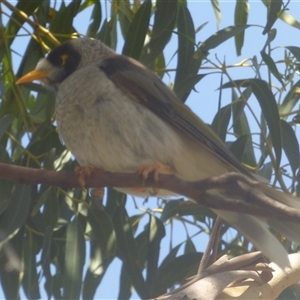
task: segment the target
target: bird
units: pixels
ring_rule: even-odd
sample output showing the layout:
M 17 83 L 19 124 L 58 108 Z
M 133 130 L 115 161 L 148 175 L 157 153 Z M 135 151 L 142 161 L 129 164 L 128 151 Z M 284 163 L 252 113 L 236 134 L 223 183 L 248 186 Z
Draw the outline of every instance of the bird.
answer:
M 22 77 L 15 83 L 19 84 L 39 80 L 46 86 L 54 90 L 56 94 L 55 113 L 59 135 L 67 147 L 82 167 L 90 167 L 112 172 L 132 173 L 140 170 L 146 177 L 149 172 L 162 173 L 170 173 L 185 181 L 195 181 L 232 172 L 240 173 L 250 178 L 254 178 L 251 174 L 232 154 L 217 136 L 190 108 L 180 101 L 173 91 L 153 72 L 136 60 L 117 53 L 97 39 L 83 37 L 66 41 L 52 50 L 47 56 L 39 61 L 35 69 Z M 289 266 L 287 252 L 277 238 L 270 232 L 268 223 L 294 242 L 300 243 L 300 226 L 294 223 L 267 219 L 229 211 L 213 210 L 221 217 L 251 241 L 266 257 L 284 267 Z M 273 199 L 300 210 L 300 204 L 294 196 L 279 191 L 263 183 L 256 187 Z M 144 197 L 151 195 L 151 189 L 131 190 L 133 189 L 122 189 L 127 193 L 140 195 Z M 170 191 L 158 190 L 157 195 L 170 195 Z M 213 192 L 229 197 L 221 189 Z

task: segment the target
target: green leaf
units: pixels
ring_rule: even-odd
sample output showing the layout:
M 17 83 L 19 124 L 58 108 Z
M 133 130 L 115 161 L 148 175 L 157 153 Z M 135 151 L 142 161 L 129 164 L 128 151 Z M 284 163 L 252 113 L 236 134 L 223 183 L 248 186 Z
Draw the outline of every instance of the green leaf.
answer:
M 175 93 L 179 93 L 178 85 L 184 80 L 188 77 L 194 74 L 190 74 L 190 67 L 194 53 L 195 37 L 195 30 L 192 18 L 190 13 L 188 9 L 184 4 L 180 4 L 178 10 L 178 15 L 177 19 L 178 25 L 178 52 L 177 69 L 174 84 L 174 89 Z
M 128 33 L 126 37 L 122 53 L 133 58 L 138 60 L 140 56 L 145 40 L 148 29 L 150 18 L 152 5 L 151 0 L 145 0 L 136 13 L 132 21 L 128 30 Z
M 89 26 L 87 30 L 87 36 L 91 37 L 95 37 L 97 32 L 99 28 L 101 23 L 102 13 L 100 0 L 94 0 L 94 7 L 91 15 L 91 19 L 92 21 Z
M 79 299 L 81 290 L 82 282 L 82 276 L 83 268 L 85 260 L 85 241 L 83 231 L 79 222 L 79 219 L 76 217 L 67 227 L 66 243 L 65 256 L 65 265 L 63 281 L 63 299 Z
M 131 225 L 126 211 L 123 207 L 119 207 L 116 211 L 113 218 L 113 222 L 117 240 L 118 251 L 128 274 L 131 279 L 132 283 L 140 297 L 144 299 L 148 298 L 148 290 L 145 283 L 142 273 L 142 268 L 139 263 L 136 259 L 138 255 Z
M 38 62 L 44 55 L 41 48 L 40 44 L 36 42 L 37 41 L 32 38 L 31 38 L 18 69 L 17 75 L 15 76 L 20 77 L 35 69 L 36 66 Z M 22 85 L 20 86 L 24 99 L 28 99 L 29 97 L 30 90 L 27 85 Z
M 283 4 L 282 0 L 275 0 L 277 1 L 272 1 L 268 2 L 270 3 L 268 10 L 267 22 L 265 27 L 263 31 L 263 35 L 264 34 L 268 33 L 274 24 L 278 17 L 278 15 L 281 10 L 282 4 Z
M 129 31 L 130 25 L 134 15 L 133 11 L 131 9 L 129 0 L 122 0 L 124 1 L 119 1 L 119 5 L 117 8 L 117 12 L 120 25 L 120 28 L 124 39 L 125 39 Z
M 197 252 L 196 248 L 191 238 L 189 237 L 188 237 L 185 244 L 184 254 L 194 253 Z
M 38 299 L 42 296 L 40 296 L 39 287 L 39 280 L 36 267 L 37 263 L 36 260 L 35 245 L 33 239 L 32 234 L 28 234 L 25 239 L 24 248 L 23 259 L 25 263 L 24 270 L 24 275 L 22 279 L 22 285 L 26 295 L 28 299 Z
M 300 165 L 300 159 L 299 154 L 300 156 L 299 149 L 299 145 L 295 132 L 292 128 L 290 124 L 283 120 L 280 120 L 281 128 L 282 140 L 283 148 L 289 162 L 294 175 L 295 175 L 296 172 Z
M 197 204 L 190 201 L 177 200 L 173 200 L 167 202 L 161 215 L 160 221 L 165 222 L 170 219 L 177 215 L 182 216 L 187 216 L 192 215 L 199 220 L 204 221 L 205 216 L 213 218 L 216 216 L 210 209 L 206 208 L 203 207 Z
M 96 208 L 94 206 L 89 209 L 88 214 L 88 221 L 91 227 L 92 231 L 92 235 L 89 267 L 86 273 L 84 281 L 83 292 L 83 299 L 90 299 L 94 298 L 97 289 L 106 271 L 108 266 L 111 262 L 115 256 L 116 244 L 116 239 L 112 223 L 109 217 L 104 210 Z
M 241 116 L 244 112 L 244 109 L 248 100 L 252 93 L 250 86 L 243 91 L 241 96 L 239 97 L 236 92 L 234 88 L 232 88 L 232 111 L 233 125 L 234 133 L 237 135 L 249 134 L 251 133 L 249 125 L 247 121 L 247 119 L 245 119 L 246 123 L 241 125 L 240 120 Z M 242 126 L 245 125 L 247 126 Z
M 258 174 L 259 175 L 263 177 L 268 181 L 266 182 L 270 182 L 270 181 L 272 177 L 273 170 L 272 163 L 270 162 L 265 164 L 259 169 Z
M 150 37 L 150 41 L 144 46 L 140 59 L 141 62 L 147 66 L 151 66 L 156 58 L 160 55 L 165 47 L 169 41 L 172 35 L 175 24 L 177 12 L 177 0 L 168 1 L 162 0 L 156 0 L 156 8 L 154 16 L 154 21 L 152 33 Z
M 246 147 L 249 137 L 248 135 L 242 135 L 235 141 L 231 144 L 229 148 L 233 155 L 240 161 L 242 161 L 243 156 L 245 152 Z
M 244 110 L 245 105 L 252 93 L 251 87 L 247 87 L 242 93 L 240 99 L 236 94 L 235 90 L 232 88 L 232 108 L 233 128 L 235 135 L 239 136 L 248 135 L 246 151 L 243 156 L 243 163 L 244 163 L 253 167 L 257 165 L 256 158 L 254 152 L 251 133 L 250 127 Z
M 6 299 L 20 299 L 19 293 L 20 285 L 20 274 L 23 270 L 22 262 L 21 260 L 24 243 L 24 225 L 19 231 L 9 242 L 8 246 L 2 247 L 2 254 L 3 252 L 7 255 L 0 255 L 0 278 L 2 289 Z
M 160 266 L 160 270 L 161 270 L 166 267 L 175 259 L 180 247 L 181 247 L 181 244 L 178 245 L 171 249 L 167 255 L 162 262 Z
M 43 201 L 47 196 L 47 201 L 45 202 L 42 214 L 43 216 L 44 224 L 53 228 L 55 227 L 58 221 L 59 216 L 60 212 L 60 207 L 59 202 L 56 191 L 56 188 L 52 187 L 49 191 L 44 197 L 42 195 L 43 200 L 40 201 Z
M 103 42 L 106 45 L 110 47 L 111 47 L 112 42 L 111 41 L 111 36 L 110 32 L 111 28 L 110 23 L 107 19 L 105 19 L 102 25 L 101 30 L 97 33 L 96 38 Z
M 279 107 L 279 111 L 280 115 L 288 115 L 294 108 L 297 104 L 300 98 L 300 94 L 299 94 L 298 90 L 300 87 L 300 80 L 298 80 L 292 87 L 291 89 L 286 95 L 283 100 L 281 105 Z
M 36 203 L 33 208 L 31 212 L 31 214 L 33 217 L 46 202 L 50 194 L 53 189 L 52 187 L 48 187 L 41 195 Z
M 4 116 L 4 117 L 0 119 L 0 141 L 5 132 L 12 123 L 13 121 L 13 117 L 11 115 L 8 115 Z
M 17 12 L 13 12 L 10 17 L 6 27 L 6 31 L 5 34 L 6 36 L 15 37 L 17 36 L 17 33 L 26 20 L 26 19 L 21 17 Z M 37 8 L 38 7 L 45 1 L 43 0 L 39 0 L 35 1 L 18 1 L 15 6 L 15 8 L 27 15 L 31 16 Z M 11 38 L 6 40 L 9 42 L 8 46 L 9 46 L 13 43 L 14 39 L 15 38 Z M 0 57 L 1 62 L 3 57 Z
M 2 214 L 0 217 L 0 227 L 3 234 L 1 241 L 15 234 L 16 232 L 25 222 L 29 213 L 29 209 L 31 204 L 31 186 L 22 184 L 15 184 L 14 188 L 13 188 L 10 200 L 6 210 Z
M 165 293 L 167 289 L 175 285 L 184 283 L 186 278 L 190 277 L 196 274 L 200 261 L 202 257 L 202 253 L 196 253 L 191 253 L 185 254 L 175 258 L 167 264 L 159 268 L 159 271 L 157 281 L 157 285 L 156 290 L 158 295 Z
M 202 56 L 205 57 L 209 52 L 209 50 L 214 48 L 218 46 L 229 39 L 235 36 L 241 32 L 243 32 L 248 28 L 253 26 L 249 25 L 237 25 L 235 26 L 230 26 L 218 31 L 203 42 L 198 51 L 198 52 L 200 56 L 202 52 Z
M 213 8 L 216 19 L 216 25 L 218 29 L 221 21 L 221 11 L 220 7 L 219 2 L 218 0 L 211 0 L 211 1 Z
M 12 189 L 14 186 L 14 182 L 2 179 L 0 181 L 0 214 L 7 209 L 8 206 L 10 202 L 11 197 Z M 1 216 L 0 218 L 1 220 Z
M 286 48 L 293 54 L 296 59 L 300 62 L 300 48 L 295 46 L 287 46 Z
M 279 18 L 287 24 L 295 28 L 300 29 L 300 25 L 299 21 L 298 21 L 292 16 L 285 11 L 282 11 L 279 16 Z
M 132 288 L 131 279 L 124 264 L 123 265 L 121 270 L 120 279 L 120 284 L 119 293 L 117 299 L 130 299 L 132 294 Z
M 178 99 L 183 99 L 187 93 L 189 94 L 190 92 L 201 79 L 210 74 L 210 73 L 206 74 L 198 74 L 190 76 L 185 79 L 184 79 L 178 84 L 176 89 L 177 91 L 177 96 L 180 98 Z
M 150 291 L 150 297 L 156 296 L 155 286 L 157 277 L 157 272 L 159 255 L 160 251 L 160 244 L 162 239 L 165 235 L 165 228 L 163 224 L 159 219 L 152 215 L 150 215 L 149 230 L 148 229 L 149 234 L 148 239 L 147 264 L 146 282 L 148 287 Z
M 101 209 L 95 208 L 97 207 L 93 207 L 89 210 L 87 219 L 92 229 L 94 238 L 99 245 L 104 259 L 108 259 L 107 255 L 112 256 L 116 249 L 115 238 L 116 240 L 115 234 L 111 220 L 105 211 Z
M 268 33 L 267 39 L 263 48 L 262 51 L 266 51 L 265 50 L 267 46 L 271 46 L 271 42 L 276 38 L 277 32 L 276 28 L 272 28 L 274 29 L 271 29 Z
M 230 119 L 231 117 L 231 104 L 230 104 L 223 107 L 219 110 L 215 116 L 211 125 L 211 127 L 214 131 L 220 138 L 221 140 L 225 142 L 228 128 Z
M 270 71 L 274 76 L 276 78 L 277 78 L 280 83 L 284 86 L 284 83 L 281 77 L 281 75 L 278 70 L 276 65 L 271 56 L 268 55 L 268 54 L 263 51 L 261 51 L 261 55 L 263 60 L 266 64 L 268 67 Z
M 250 86 L 260 105 L 263 114 L 267 122 L 271 137 L 274 150 L 276 157 L 276 168 L 275 166 L 276 172 L 280 165 L 281 157 L 282 143 L 281 134 L 281 130 L 279 114 L 276 101 L 273 94 L 270 89 L 267 83 L 260 79 L 246 79 L 242 80 L 238 80 L 224 84 L 221 88 L 225 88 L 237 86 L 246 87 Z
M 248 0 L 237 0 L 236 2 L 234 19 L 235 17 L 235 25 L 246 25 L 247 23 L 248 16 L 249 10 L 249 5 Z M 243 46 L 244 42 L 244 31 L 242 31 L 234 36 L 235 40 L 235 42 L 236 52 L 239 57 L 241 54 L 241 50 Z
M 65 2 L 61 2 L 61 6 L 59 10 L 55 15 L 52 22 L 50 24 L 50 31 L 53 32 L 58 32 L 65 35 L 62 35 L 57 37 L 58 40 L 63 41 L 69 39 L 70 39 L 72 32 L 73 34 L 75 30 L 73 27 L 73 20 L 77 13 L 78 13 L 80 6 L 81 0 L 74 0 L 67 6 L 65 6 Z

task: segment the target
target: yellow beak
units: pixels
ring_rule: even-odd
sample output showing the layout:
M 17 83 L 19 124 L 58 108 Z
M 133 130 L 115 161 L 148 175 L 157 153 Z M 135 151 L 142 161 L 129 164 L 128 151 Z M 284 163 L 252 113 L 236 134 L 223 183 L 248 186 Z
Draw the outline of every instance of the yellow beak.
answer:
M 40 80 L 46 78 L 48 71 L 44 70 L 34 70 L 21 77 L 18 81 L 17 79 L 16 84 L 22 84 L 27 82 L 31 82 L 35 80 Z

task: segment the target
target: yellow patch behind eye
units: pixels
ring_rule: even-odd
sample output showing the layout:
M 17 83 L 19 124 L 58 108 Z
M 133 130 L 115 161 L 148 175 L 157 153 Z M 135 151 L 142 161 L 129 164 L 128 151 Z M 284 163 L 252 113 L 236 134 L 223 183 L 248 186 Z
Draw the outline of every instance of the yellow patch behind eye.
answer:
M 68 55 L 66 54 L 64 54 L 60 56 L 61 60 L 62 60 L 61 65 L 62 66 L 64 66 L 66 63 L 68 59 Z

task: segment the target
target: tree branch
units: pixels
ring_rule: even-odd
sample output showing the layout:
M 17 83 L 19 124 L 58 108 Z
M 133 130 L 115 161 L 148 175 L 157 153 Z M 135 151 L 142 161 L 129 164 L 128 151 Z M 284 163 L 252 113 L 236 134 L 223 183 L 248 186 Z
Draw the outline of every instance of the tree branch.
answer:
M 145 180 L 136 174 L 102 172 L 104 173 L 92 173 L 86 180 L 85 188 L 108 187 L 128 188 L 149 187 L 157 189 L 165 189 L 192 199 L 199 204 L 210 208 L 231 211 L 269 218 L 274 218 L 296 222 L 300 222 L 300 211 L 285 205 L 268 197 L 257 188 L 260 184 L 239 173 L 227 173 L 223 175 L 205 179 L 195 182 L 190 182 L 182 180 L 173 175 L 160 174 L 158 182 L 151 176 Z M 0 178 L 26 184 L 43 184 L 60 187 L 66 189 L 81 188 L 78 179 L 78 175 L 72 172 L 44 170 L 24 167 L 0 163 Z M 222 189 L 234 197 L 231 197 L 209 192 L 211 189 Z

